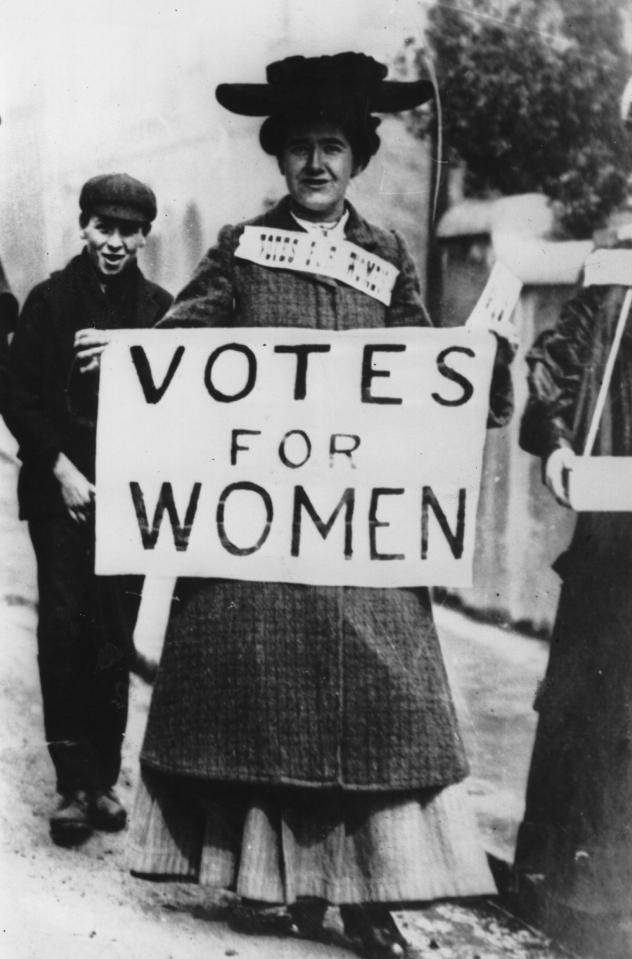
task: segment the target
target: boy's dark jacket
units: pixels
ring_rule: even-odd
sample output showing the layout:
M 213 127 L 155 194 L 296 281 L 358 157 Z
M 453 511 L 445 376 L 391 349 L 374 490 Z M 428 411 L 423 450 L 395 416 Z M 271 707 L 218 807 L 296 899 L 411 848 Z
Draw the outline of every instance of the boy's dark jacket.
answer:
M 9 369 L 9 391 L 5 419 L 20 445 L 19 455 L 23 463 L 18 486 L 20 517 L 29 519 L 65 511 L 59 485 L 51 470 L 59 453 L 63 452 L 90 480 L 94 480 L 96 390 L 98 384 L 96 374 L 79 374 L 76 369 L 73 344 L 76 331 L 90 326 L 101 329 L 150 328 L 166 313 L 172 299 L 168 292 L 146 279 L 135 264 L 108 284 L 106 294 L 102 292 L 96 272 L 85 251 L 72 259 L 65 268 L 33 288 L 24 305 L 10 352 Z

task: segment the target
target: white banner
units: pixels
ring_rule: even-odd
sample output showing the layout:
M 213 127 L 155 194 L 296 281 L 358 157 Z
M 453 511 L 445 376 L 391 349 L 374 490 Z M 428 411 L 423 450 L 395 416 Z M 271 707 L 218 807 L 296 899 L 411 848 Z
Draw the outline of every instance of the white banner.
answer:
M 349 241 L 316 236 L 303 232 L 248 226 L 243 231 L 234 256 L 268 267 L 324 275 L 347 284 L 387 305 L 391 303 L 391 295 L 399 270 L 392 264 L 375 254 L 369 252 Z
M 577 512 L 632 512 L 632 457 L 577 456 L 568 474 L 568 488 L 571 507 Z
M 521 280 L 501 261 L 496 261 L 493 267 L 484 289 L 466 322 L 466 326 L 477 329 L 487 329 L 507 338 L 511 342 L 517 342 L 518 332 L 510 321 L 519 299 L 523 284 Z
M 398 328 L 336 332 L 282 327 L 118 332 L 102 356 L 97 443 L 97 573 L 142 573 L 152 576 L 202 576 L 311 584 L 372 586 L 469 585 L 495 338 L 487 332 L 462 328 L 440 329 Z
M 584 265 L 584 286 L 603 285 L 611 285 L 632 286 L 632 249 L 613 249 L 603 248 L 595 251 L 588 256 Z

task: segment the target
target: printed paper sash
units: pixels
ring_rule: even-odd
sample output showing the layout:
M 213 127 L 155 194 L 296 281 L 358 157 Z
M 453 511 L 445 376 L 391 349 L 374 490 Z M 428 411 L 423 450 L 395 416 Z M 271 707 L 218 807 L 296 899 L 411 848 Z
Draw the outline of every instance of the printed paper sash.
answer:
M 296 231 L 246 226 L 234 255 L 238 257 L 268 267 L 324 275 L 349 285 L 387 305 L 391 303 L 391 295 L 399 271 L 392 264 L 346 240 L 337 241 Z

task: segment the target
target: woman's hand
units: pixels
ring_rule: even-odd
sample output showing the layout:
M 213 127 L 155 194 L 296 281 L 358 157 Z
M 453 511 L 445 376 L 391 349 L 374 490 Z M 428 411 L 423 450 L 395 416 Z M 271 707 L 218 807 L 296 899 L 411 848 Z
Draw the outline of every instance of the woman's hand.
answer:
M 53 467 L 53 472 L 60 485 L 63 500 L 69 515 L 76 522 L 81 524 L 87 522 L 95 495 L 95 487 L 64 453 L 60 453 Z
M 569 446 L 562 446 L 553 451 L 549 456 L 544 466 L 544 482 L 560 505 L 570 507 L 568 491 L 568 483 L 569 473 L 573 468 L 575 460 L 575 454 Z
M 505 321 L 497 323 L 492 327 L 490 327 L 490 331 L 496 337 L 498 345 L 497 349 L 505 363 L 511 363 L 519 345 L 519 334 L 517 329 L 512 322 L 505 320 Z
M 77 365 L 81 373 L 85 373 L 98 370 L 102 352 L 112 339 L 109 331 L 87 328 L 78 331 L 75 335 L 74 344 Z

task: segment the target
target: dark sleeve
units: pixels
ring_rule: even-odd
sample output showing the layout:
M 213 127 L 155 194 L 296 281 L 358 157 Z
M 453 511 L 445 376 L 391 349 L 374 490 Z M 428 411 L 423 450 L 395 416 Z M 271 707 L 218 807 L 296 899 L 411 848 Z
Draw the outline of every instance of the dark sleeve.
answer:
M 76 353 L 73 358 L 68 378 L 67 393 L 69 412 L 75 417 L 91 420 L 96 424 L 97 414 L 97 401 L 100 379 L 100 368 L 88 371 L 83 371 L 79 368 Z M 168 291 L 156 284 L 146 281 L 146 285 L 152 292 L 152 297 L 156 304 L 156 311 L 154 316 L 149 319 L 148 328 L 155 326 L 165 316 L 174 299 Z M 145 316 L 141 314 L 143 321 L 143 326 L 147 325 Z
M 46 384 L 50 377 L 53 352 L 50 342 L 51 326 L 46 295 L 42 287 L 38 287 L 27 297 L 11 346 L 9 356 L 9 394 L 5 416 L 6 422 L 19 444 L 22 459 L 37 462 L 44 467 L 51 467 L 62 450 L 62 439 L 46 398 Z
M 520 444 L 525 451 L 546 459 L 559 445 L 573 445 L 575 419 L 583 373 L 590 360 L 592 339 L 598 307 L 598 287 L 590 287 L 583 290 L 564 306 L 556 327 L 541 333 L 527 355 L 529 396 L 521 424 Z
M 217 244 L 208 251 L 198 265 L 189 281 L 177 296 L 173 305 L 166 315 L 157 325 L 162 328 L 179 327 L 210 327 L 231 325 L 234 312 L 234 283 L 233 256 L 237 243 L 238 228 L 227 226 L 220 231 Z
M 8 404 L 10 392 L 9 389 L 9 379 L 8 358 L 9 350 L 8 333 L 3 326 L 1 319 L 0 321 L 0 415 L 5 416 Z
M 6 410 L 9 397 L 9 346 L 10 336 L 14 332 L 18 310 L 17 301 L 7 288 L 3 288 L 0 280 L 0 415 L 4 415 Z M 1 275 L 1 263 L 0 265 L 0 277 Z
M 391 302 L 388 309 L 386 321 L 386 326 L 432 326 L 430 318 L 423 303 L 417 270 L 402 238 L 397 232 L 392 232 L 398 247 L 397 265 L 399 272 L 391 296 Z
M 168 291 L 158 287 L 159 292 L 158 299 L 158 312 L 159 314 L 157 322 L 161 320 L 173 304 L 173 297 Z

